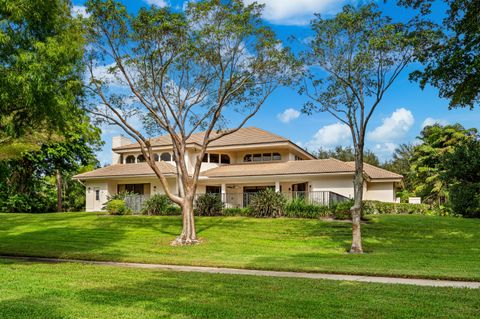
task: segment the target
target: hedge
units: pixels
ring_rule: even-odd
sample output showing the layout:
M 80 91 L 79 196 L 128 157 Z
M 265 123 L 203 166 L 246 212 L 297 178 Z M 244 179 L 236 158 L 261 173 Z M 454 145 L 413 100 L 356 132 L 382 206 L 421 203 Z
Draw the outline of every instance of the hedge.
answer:
M 376 201 L 372 201 L 368 200 L 363 203 L 364 214 L 418 214 L 425 215 L 432 214 L 432 210 L 430 206 L 426 204 L 397 203 L 391 203 Z

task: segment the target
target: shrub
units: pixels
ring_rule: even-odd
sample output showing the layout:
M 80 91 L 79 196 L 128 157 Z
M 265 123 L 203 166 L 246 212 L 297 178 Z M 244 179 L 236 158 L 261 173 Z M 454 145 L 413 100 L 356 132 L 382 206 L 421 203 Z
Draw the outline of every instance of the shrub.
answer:
M 106 210 L 108 211 L 107 207 L 109 202 L 115 200 L 120 200 L 124 201 L 127 196 L 132 195 L 133 195 L 133 193 L 126 191 L 122 191 L 124 192 L 119 192 L 115 194 L 107 196 L 107 201 L 103 204 L 102 209 L 102 210 Z
M 144 202 L 141 212 L 142 214 L 149 215 L 169 215 L 169 207 L 173 205 L 172 204 L 171 200 L 165 195 L 155 194 L 157 195 L 154 195 Z
M 297 198 L 292 200 L 288 201 L 285 207 L 285 214 L 284 212 L 285 217 L 298 218 L 318 218 L 323 217 L 329 215 L 330 211 L 328 206 L 315 204 L 311 204 L 307 203 L 303 198 Z
M 224 205 L 219 194 L 211 193 L 204 193 L 206 194 L 199 195 L 195 202 L 196 211 L 199 216 L 212 216 L 221 215 Z
M 426 204 L 421 204 L 399 203 L 389 203 L 377 201 L 370 201 L 368 200 L 363 202 L 363 210 L 365 214 L 421 214 L 425 215 L 430 213 L 430 206 Z
M 257 217 L 278 217 L 283 216 L 285 209 L 286 202 L 286 198 L 281 194 L 272 189 L 266 189 L 259 192 L 252 196 L 249 206 L 249 210 L 250 216 Z
M 347 200 L 349 201 L 345 201 L 334 203 L 332 204 L 331 209 L 332 214 L 335 219 L 346 220 L 346 219 L 350 219 L 352 218 L 350 209 L 353 205 L 353 201 Z
M 222 215 L 227 216 L 250 216 L 249 209 L 247 208 L 224 208 L 222 212 Z
M 120 199 L 113 199 L 115 200 L 111 200 L 107 203 L 106 208 L 107 212 L 111 215 L 124 215 L 128 213 L 129 211 L 124 201 Z
M 461 184 L 455 184 L 450 187 L 450 201 L 453 211 L 466 217 L 480 217 L 480 183 L 468 183 L 464 182 Z

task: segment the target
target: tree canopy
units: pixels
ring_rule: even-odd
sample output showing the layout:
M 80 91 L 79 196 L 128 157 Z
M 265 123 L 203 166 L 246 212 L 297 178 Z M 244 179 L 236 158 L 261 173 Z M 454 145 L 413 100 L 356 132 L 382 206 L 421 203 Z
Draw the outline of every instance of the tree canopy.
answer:
M 1 0 L 0 6 L 0 147 L 4 156 L 15 156 L 24 151 L 36 146 L 36 148 L 53 133 L 62 130 L 66 121 L 71 115 L 71 108 L 75 106 L 81 96 L 82 74 L 83 39 L 79 21 L 70 15 L 71 3 L 66 0 L 39 1 L 31 0 Z
M 419 52 L 420 61 L 426 66 L 422 69 L 412 73 L 411 78 L 419 81 L 422 88 L 429 84 L 439 89 L 440 96 L 450 100 L 450 107 L 467 107 L 472 108 L 480 102 L 480 4 L 478 0 L 447 0 L 443 1 L 448 8 L 441 24 L 436 26 L 437 34 L 441 35 L 435 38 L 435 42 L 430 46 Z M 420 9 L 419 19 L 428 21 L 433 24 L 433 18 L 429 19 L 433 0 L 399 0 L 398 2 L 402 5 Z
M 212 142 L 236 131 L 258 112 L 263 103 L 277 87 L 290 82 L 296 65 L 288 48 L 283 47 L 271 29 L 265 25 L 261 17 L 262 6 L 257 4 L 245 5 L 241 0 L 189 2 L 187 8 L 180 12 L 171 9 L 154 7 L 143 8 L 135 15 L 129 14 L 124 5 L 114 0 L 89 0 L 86 5 L 91 15 L 88 30 L 89 49 L 87 60 L 89 70 L 88 89 L 93 99 L 89 109 L 91 113 L 106 122 L 120 127 L 139 144 L 148 165 L 152 168 L 170 199 L 182 207 L 184 220 L 182 233 L 173 244 L 188 244 L 197 242 L 193 216 L 193 200 L 197 186 L 201 163 L 207 147 Z M 142 131 L 144 126 L 149 131 L 163 132 L 171 137 L 179 182 L 179 194 L 172 192 L 164 175 L 154 161 L 150 140 Z M 194 167 L 190 172 L 185 161 L 187 140 L 196 132 L 204 130 L 204 134 L 198 145 Z M 121 83 L 122 89 L 114 89 L 108 82 L 113 79 Z M 107 69 L 106 76 L 98 76 L 98 67 Z M 134 117 L 143 119 L 143 127 L 135 122 Z
M 351 146 L 345 147 L 341 146 L 337 146 L 332 150 L 321 148 L 316 152 L 313 153 L 317 158 L 322 159 L 333 158 L 344 161 L 355 161 L 355 154 L 354 150 Z M 375 153 L 367 149 L 364 153 L 364 162 L 376 166 L 380 166 L 380 161 Z

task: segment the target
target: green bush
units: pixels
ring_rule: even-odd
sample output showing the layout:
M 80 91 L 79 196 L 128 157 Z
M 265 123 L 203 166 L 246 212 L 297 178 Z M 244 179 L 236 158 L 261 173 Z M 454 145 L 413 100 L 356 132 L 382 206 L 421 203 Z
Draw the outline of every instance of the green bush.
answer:
M 118 199 L 113 199 L 115 200 L 111 200 L 107 203 L 106 208 L 107 212 L 111 215 L 124 215 L 128 213 L 129 213 L 129 211 L 125 204 L 124 200 Z
M 206 193 L 198 196 L 195 202 L 195 206 L 198 216 L 216 216 L 221 215 L 224 207 L 220 194 L 210 193 Z
M 296 218 L 318 218 L 328 216 L 330 213 L 328 206 L 315 204 L 311 204 L 307 203 L 304 199 L 300 198 L 296 198 L 287 202 L 285 206 L 285 210 L 284 215 L 285 217 Z
M 126 191 L 122 191 L 124 192 L 119 192 L 115 194 L 108 196 L 107 197 L 107 201 L 103 204 L 102 209 L 102 210 L 106 210 L 108 211 L 107 207 L 109 202 L 115 200 L 120 200 L 124 201 L 126 197 L 126 196 L 133 195 L 133 193 Z
M 151 197 L 146 201 L 144 203 L 142 208 L 141 213 L 145 215 L 170 215 L 170 212 L 169 207 L 174 205 L 173 204 L 169 198 L 165 195 L 156 194 Z
M 279 193 L 272 189 L 266 189 L 259 192 L 252 196 L 249 206 L 249 210 L 250 216 L 257 217 L 280 217 L 284 215 L 285 207 L 286 203 L 286 199 L 283 194 Z
M 352 218 L 350 209 L 353 205 L 353 201 L 350 200 L 334 203 L 331 206 L 331 212 L 333 216 L 335 219 L 344 220 L 350 219 Z
M 222 215 L 225 216 L 250 216 L 249 209 L 250 208 L 224 208 L 222 212 Z
M 455 184 L 450 187 L 450 201 L 451 207 L 453 211 L 466 217 L 480 217 L 480 183 L 468 183 L 464 182 L 461 184 Z
M 389 203 L 377 201 L 372 201 L 368 200 L 363 202 L 363 210 L 365 214 L 420 214 L 424 215 L 432 213 L 431 212 L 430 206 L 426 204 L 421 204 L 399 203 Z

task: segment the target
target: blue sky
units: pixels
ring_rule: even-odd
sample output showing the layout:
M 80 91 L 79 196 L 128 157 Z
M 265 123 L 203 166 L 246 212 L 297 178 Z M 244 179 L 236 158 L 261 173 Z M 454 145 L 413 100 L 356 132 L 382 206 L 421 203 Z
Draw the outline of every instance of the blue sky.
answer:
M 402 143 L 413 142 L 425 124 L 440 123 L 459 123 L 468 128 L 473 127 L 480 128 L 480 112 L 476 109 L 471 111 L 463 109 L 448 110 L 448 101 L 438 97 L 438 91 L 430 86 L 421 91 L 417 83 L 408 81 L 408 74 L 421 66 L 413 64 L 396 81 L 379 106 L 369 125 L 366 148 L 373 150 L 383 160 L 389 159 L 395 146 Z M 331 148 L 337 145 L 350 145 L 351 137 L 332 115 L 325 113 L 317 113 L 309 116 L 299 113 L 307 98 L 299 95 L 295 89 L 287 88 L 279 88 L 266 102 L 258 115 L 249 121 L 247 126 L 257 126 L 288 138 L 312 151 L 320 147 Z M 256 0 L 265 4 L 264 19 L 287 45 L 295 47 L 297 44 L 286 41 L 291 34 L 300 39 L 311 36 L 309 25 L 315 11 L 327 16 L 334 14 L 340 10 L 342 5 L 349 3 L 355 4 L 359 1 L 319 0 Z M 122 133 L 121 129 L 114 127 L 105 127 L 101 138 L 106 142 L 102 150 L 97 154 L 101 165 L 111 162 L 111 137 Z M 169 5 L 181 9 L 184 1 L 166 0 L 123 0 L 129 11 L 136 12 L 139 7 L 153 5 L 162 6 Z M 380 9 L 396 21 L 404 21 L 414 13 L 396 6 L 395 1 L 378 2 Z M 440 19 L 444 8 L 440 2 L 435 5 L 435 19 Z M 83 12 L 83 1 L 74 1 L 74 11 Z M 243 0 L 248 3 L 253 0 Z

